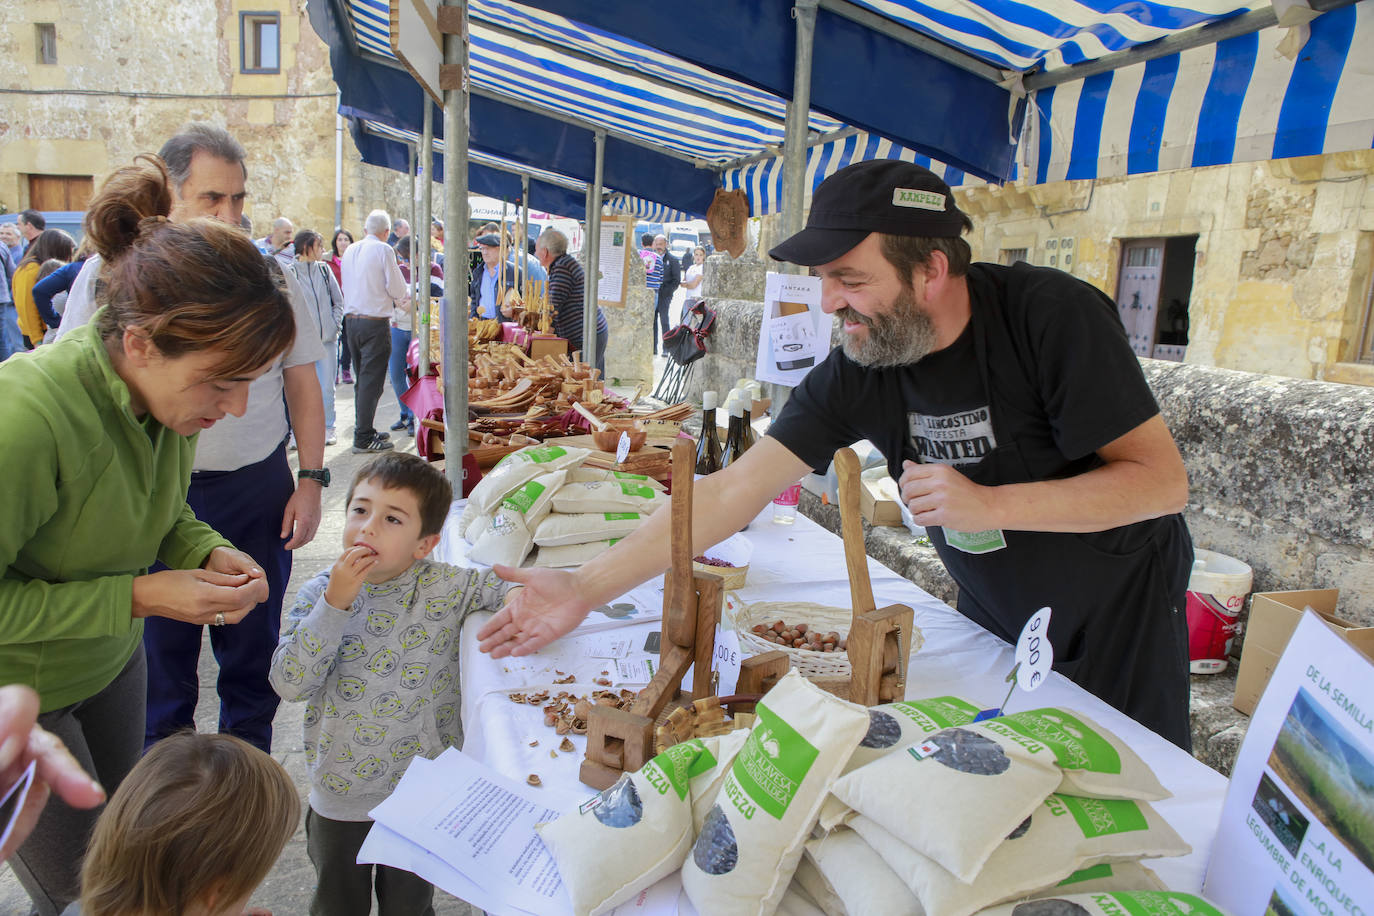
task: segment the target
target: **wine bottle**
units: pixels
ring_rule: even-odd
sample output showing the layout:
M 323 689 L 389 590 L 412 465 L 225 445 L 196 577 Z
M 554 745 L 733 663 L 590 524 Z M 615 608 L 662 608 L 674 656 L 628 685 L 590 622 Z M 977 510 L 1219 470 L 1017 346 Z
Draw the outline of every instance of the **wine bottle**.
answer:
M 737 393 L 732 391 L 732 395 L 727 401 L 727 408 L 729 412 L 729 424 L 721 461 L 721 468 L 727 467 L 741 456 L 746 449 L 743 430 L 743 399 L 733 396 Z
M 703 395 L 702 428 L 698 443 L 695 471 L 698 475 L 708 475 L 722 468 L 722 447 L 719 439 L 716 420 L 717 391 L 705 391 Z

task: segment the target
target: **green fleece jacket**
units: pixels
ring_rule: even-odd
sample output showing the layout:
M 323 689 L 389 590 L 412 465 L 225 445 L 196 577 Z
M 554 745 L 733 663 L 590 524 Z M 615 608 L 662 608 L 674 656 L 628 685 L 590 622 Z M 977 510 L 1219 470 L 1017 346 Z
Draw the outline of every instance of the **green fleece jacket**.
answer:
M 116 373 L 92 323 L 53 344 L 0 363 L 0 465 L 5 493 L 0 519 L 0 683 L 24 683 L 39 691 L 45 712 L 91 697 L 110 683 L 128 661 L 142 637 L 142 620 L 132 618 L 132 581 L 159 559 L 173 569 L 198 568 L 215 547 L 233 545 L 195 517 L 186 500 L 196 441 L 176 434 L 148 415 L 140 419 L 132 411 L 129 389 Z

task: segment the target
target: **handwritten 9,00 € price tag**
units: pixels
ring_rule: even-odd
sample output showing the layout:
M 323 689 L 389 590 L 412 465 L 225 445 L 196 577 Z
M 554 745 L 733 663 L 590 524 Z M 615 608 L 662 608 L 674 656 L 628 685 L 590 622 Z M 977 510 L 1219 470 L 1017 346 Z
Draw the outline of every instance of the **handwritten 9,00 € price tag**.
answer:
M 735 694 L 741 667 L 742 653 L 737 633 L 732 628 L 726 629 L 717 625 L 714 652 L 712 660 L 712 668 L 718 675 L 717 696 L 727 696 Z
M 1053 648 L 1048 637 L 1048 628 L 1052 612 L 1050 607 L 1042 607 L 1024 624 L 1014 652 L 1017 665 L 1017 687 L 1026 692 L 1033 691 L 1042 684 L 1050 672 L 1054 657 Z
M 628 432 L 622 431 L 618 441 L 616 452 L 616 464 L 623 464 L 631 450 L 631 440 Z

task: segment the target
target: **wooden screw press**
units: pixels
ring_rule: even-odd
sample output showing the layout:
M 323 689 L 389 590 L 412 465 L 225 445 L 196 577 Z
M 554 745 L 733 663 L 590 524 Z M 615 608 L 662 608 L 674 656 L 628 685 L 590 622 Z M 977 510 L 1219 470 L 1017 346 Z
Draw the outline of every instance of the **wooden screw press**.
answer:
M 853 611 L 847 646 L 852 675 L 848 681 L 841 678 L 814 678 L 816 684 L 837 695 L 866 706 L 903 700 L 905 690 L 905 677 L 915 634 L 913 609 L 896 603 L 876 610 L 868 571 L 859 504 L 860 471 L 856 455 L 850 448 L 843 448 L 835 453 L 834 462 L 839 482 L 839 497 L 843 540 Z
M 605 706 L 592 706 L 588 721 L 586 758 L 580 766 L 580 781 L 599 790 L 611 786 L 623 772 L 636 770 L 653 757 L 656 720 L 671 701 L 678 699 L 680 684 L 689 667 L 693 667 L 692 696 L 699 699 L 712 695 L 712 659 L 716 626 L 720 620 L 724 594 L 723 581 L 719 575 L 694 571 L 692 560 L 692 505 L 695 453 L 692 443 L 682 438 L 673 444 L 670 548 L 671 564 L 665 587 L 659 669 L 627 711 Z

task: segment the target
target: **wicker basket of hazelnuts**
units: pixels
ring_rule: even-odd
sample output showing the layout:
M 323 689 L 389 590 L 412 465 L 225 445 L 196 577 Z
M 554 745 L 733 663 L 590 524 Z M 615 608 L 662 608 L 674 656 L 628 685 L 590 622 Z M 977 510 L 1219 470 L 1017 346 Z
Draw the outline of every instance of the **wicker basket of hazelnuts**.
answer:
M 852 610 L 802 602 L 759 602 L 744 606 L 736 615 L 736 628 L 744 654 L 751 655 L 780 650 L 787 654 L 792 667 L 805 677 L 849 677 L 851 670 L 846 649 Z

